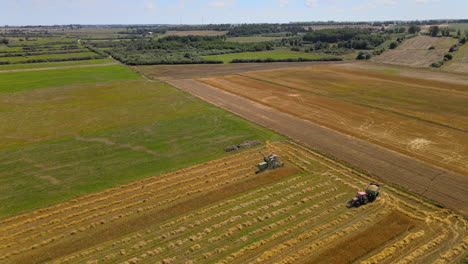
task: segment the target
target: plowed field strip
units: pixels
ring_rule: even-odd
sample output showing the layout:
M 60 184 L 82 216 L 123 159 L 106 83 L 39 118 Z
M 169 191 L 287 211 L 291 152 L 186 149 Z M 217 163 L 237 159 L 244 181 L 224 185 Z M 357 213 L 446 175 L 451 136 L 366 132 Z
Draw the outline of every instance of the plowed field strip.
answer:
M 466 132 L 438 126 L 421 121 L 355 105 L 301 91 L 240 76 L 227 76 L 200 80 L 205 83 L 264 105 L 335 130 L 347 134 L 369 141 L 399 152 L 437 165 L 455 171 L 464 173 L 468 171 L 463 157 L 468 156 L 468 152 L 462 147 L 465 143 Z M 421 138 L 430 143 L 421 151 L 417 148 L 412 148 L 410 143 L 419 138 Z M 450 135 L 451 140 L 440 139 L 441 132 Z M 392 124 L 394 128 L 390 130 L 388 124 Z

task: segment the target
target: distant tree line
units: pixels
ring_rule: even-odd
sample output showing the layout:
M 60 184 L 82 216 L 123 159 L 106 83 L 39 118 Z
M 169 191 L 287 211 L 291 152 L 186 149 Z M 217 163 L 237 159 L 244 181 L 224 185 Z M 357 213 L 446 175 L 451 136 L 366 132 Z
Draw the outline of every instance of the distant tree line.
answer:
M 318 43 L 337 43 L 337 48 L 360 49 L 373 49 L 388 40 L 390 37 L 388 34 L 376 32 L 376 31 L 372 29 L 362 28 L 339 28 L 337 29 L 326 29 L 313 31 L 308 33 L 303 36 L 303 40 L 307 42 Z
M 308 32 L 303 26 L 291 24 L 244 24 L 240 25 L 231 27 L 227 34 L 227 35 L 232 37 L 247 36 L 276 33 L 285 32 L 290 33 L 294 35 L 301 32 Z
M 157 39 L 147 38 L 142 38 L 129 41 L 107 43 L 112 46 L 104 51 L 123 63 L 131 65 L 166 64 L 210 63 L 221 63 L 218 61 L 205 61 L 201 56 L 241 52 L 261 51 L 273 49 L 273 43 L 246 43 L 226 42 L 226 36 L 168 36 L 166 37 Z M 103 43 L 89 43 L 90 49 L 97 53 Z
M 271 58 L 257 59 L 235 59 L 230 62 L 231 63 L 260 63 L 281 62 L 300 62 L 321 61 L 341 61 L 344 59 L 337 57 L 324 57 L 322 58 L 293 58 L 275 59 Z

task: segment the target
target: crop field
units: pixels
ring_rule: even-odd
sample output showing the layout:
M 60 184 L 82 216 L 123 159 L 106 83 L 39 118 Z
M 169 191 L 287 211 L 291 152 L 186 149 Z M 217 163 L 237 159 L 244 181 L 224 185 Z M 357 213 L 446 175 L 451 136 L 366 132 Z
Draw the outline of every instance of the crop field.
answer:
M 219 60 L 225 62 L 223 63 L 228 63 L 235 59 L 265 59 L 269 58 L 276 59 L 299 58 L 315 59 L 331 57 L 333 56 L 311 54 L 298 52 L 290 51 L 286 49 L 277 49 L 277 50 L 257 52 L 253 52 L 233 53 L 218 55 L 204 56 L 203 58 L 207 60 Z
M 2 72 L 0 72 L 0 92 L 12 92 L 24 90 L 74 84 L 85 83 L 103 82 L 115 80 L 120 80 L 137 79 L 141 78 L 138 74 L 127 68 L 120 65 L 112 65 L 108 66 L 102 66 L 64 69 L 58 69 L 34 71 Z
M 33 263 L 45 261 L 56 263 L 315 263 L 340 263 L 344 261 L 363 263 L 453 263 L 462 257 L 467 247 L 465 218 L 386 185 L 376 202 L 357 208 L 349 209 L 345 207 L 346 201 L 358 190 L 362 190 L 371 179 L 364 175 L 293 142 L 284 141 L 263 146 L 262 151 L 278 153 L 287 163 L 284 168 L 255 175 L 255 163 L 258 158 L 258 149 L 248 151 L 138 181 L 9 218 L 0 220 L 1 237 L 0 258 L 8 263 Z
M 4 57 L 0 58 L 0 62 L 6 62 L 15 63 L 27 61 L 32 60 L 39 60 L 56 59 L 60 59 L 79 58 L 96 57 L 100 57 L 99 55 L 93 52 L 89 52 L 74 53 L 54 54 L 38 55 L 26 56 Z
M 56 62 L 30 63 L 24 64 L 12 64 L 0 65 L 0 72 L 4 71 L 25 70 L 32 69 L 51 68 L 74 67 L 89 65 L 110 64 L 117 64 L 115 60 L 108 58 L 105 59 L 87 60 L 70 61 Z
M 386 74 L 346 69 L 330 66 L 312 67 L 306 67 L 263 71 L 220 77 L 197 79 L 207 84 L 312 122 L 377 144 L 465 175 L 468 169 L 465 159 L 468 155 L 467 150 L 466 132 L 468 125 L 466 102 L 468 97 L 466 85 L 428 81 Z
M 241 143 L 247 140 L 272 141 L 284 138 L 274 133 L 251 124 L 222 110 L 215 108 L 176 89 L 163 83 L 143 80 L 119 80 L 118 71 L 109 71 L 110 82 L 92 83 L 82 83 L 97 77 L 91 74 L 77 79 L 76 84 L 42 82 L 43 86 L 32 89 L 30 84 L 21 84 L 22 91 L 15 90 L 21 85 L 11 86 L 4 83 L 2 87 L 11 91 L 0 93 L 0 168 L 1 189 L 0 196 L 0 217 L 6 216 L 92 192 L 101 190 L 183 166 L 187 166 L 227 154 L 222 150 L 227 146 Z M 50 70 L 57 76 L 71 77 L 70 68 L 66 71 Z M 129 71 L 125 74 L 131 79 L 140 77 L 127 68 L 121 68 Z M 24 72 L 39 77 L 49 71 Z M 92 72 L 99 75 L 99 69 L 108 67 L 97 67 Z M 14 73 L 2 73 L 4 77 Z M 23 77 L 10 78 L 19 81 Z
M 468 73 L 468 45 L 466 44 L 465 44 L 457 51 L 452 61 L 447 62 L 443 68 L 445 70 L 446 70 L 463 73 Z
M 406 40 L 398 47 L 396 49 L 387 51 L 382 54 L 371 59 L 372 61 L 382 63 L 397 64 L 421 67 L 428 67 L 433 63 L 442 60 L 445 53 L 447 53 L 450 47 L 458 42 L 455 38 L 441 37 L 418 36 Z M 434 49 L 429 49 L 430 47 L 434 47 Z

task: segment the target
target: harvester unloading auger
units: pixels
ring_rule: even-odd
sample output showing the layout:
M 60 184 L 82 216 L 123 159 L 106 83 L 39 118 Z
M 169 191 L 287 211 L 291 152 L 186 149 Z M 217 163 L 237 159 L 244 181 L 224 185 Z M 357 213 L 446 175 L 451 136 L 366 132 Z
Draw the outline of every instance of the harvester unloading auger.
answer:
M 258 152 L 264 157 L 264 161 L 257 164 L 257 166 L 259 170 L 255 172 L 257 174 L 265 171 L 268 170 L 279 168 L 284 166 L 284 163 L 281 162 L 277 154 L 272 154 L 267 157 L 261 152 Z
M 348 201 L 348 207 L 359 207 L 359 206 L 367 204 L 367 203 L 375 201 L 379 194 L 380 190 L 380 185 L 376 183 L 372 182 L 367 186 L 365 192 L 358 192 L 355 197 Z

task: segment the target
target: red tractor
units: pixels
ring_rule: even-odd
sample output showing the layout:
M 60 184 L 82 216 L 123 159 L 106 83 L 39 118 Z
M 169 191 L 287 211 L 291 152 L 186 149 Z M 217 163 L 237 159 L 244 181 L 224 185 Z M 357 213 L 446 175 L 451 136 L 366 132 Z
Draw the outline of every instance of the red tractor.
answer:
M 365 191 L 366 192 L 358 192 L 355 197 L 348 201 L 348 208 L 355 207 L 359 207 L 359 206 L 367 204 L 367 203 L 375 201 L 380 191 L 380 185 L 372 182 L 367 187 Z

